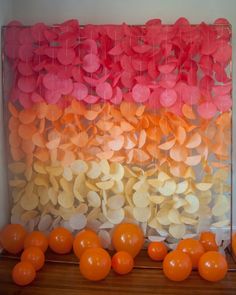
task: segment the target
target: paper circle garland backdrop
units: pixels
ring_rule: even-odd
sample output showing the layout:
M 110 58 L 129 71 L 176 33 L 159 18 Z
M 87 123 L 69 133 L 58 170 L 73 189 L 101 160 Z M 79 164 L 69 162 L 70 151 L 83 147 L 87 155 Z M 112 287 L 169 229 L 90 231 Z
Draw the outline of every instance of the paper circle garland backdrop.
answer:
M 158 19 L 148 21 L 144 26 L 112 25 L 89 25 L 81 26 L 77 20 L 70 20 L 52 27 L 41 23 L 26 27 L 17 22 L 12 22 L 4 29 L 4 53 L 13 73 L 10 94 L 5 98 L 7 103 L 10 156 L 9 165 L 10 174 L 9 183 L 14 204 L 12 210 L 12 221 L 22 223 L 32 230 L 36 228 L 46 231 L 57 225 L 64 226 L 73 232 L 86 227 L 98 232 L 105 246 L 111 243 L 110 233 L 116 224 L 131 220 L 141 226 L 146 236 L 159 236 L 164 239 L 169 236 L 176 239 L 199 232 L 206 223 L 206 215 L 210 216 L 209 226 L 222 227 L 230 223 L 230 163 L 232 101 L 231 97 L 232 85 L 230 66 L 232 55 L 230 24 L 225 19 L 217 20 L 212 26 L 205 23 L 192 25 L 182 17 L 174 25 L 164 25 Z

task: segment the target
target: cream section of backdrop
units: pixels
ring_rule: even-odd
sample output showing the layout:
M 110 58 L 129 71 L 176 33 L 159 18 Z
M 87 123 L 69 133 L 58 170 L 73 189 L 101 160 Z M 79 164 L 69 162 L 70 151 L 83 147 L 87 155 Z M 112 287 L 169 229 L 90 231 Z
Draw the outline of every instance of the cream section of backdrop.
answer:
M 51 24 L 61 22 L 67 19 L 74 18 L 79 19 L 81 24 L 92 23 L 96 24 L 101 23 L 119 23 L 126 22 L 132 24 L 142 24 L 152 18 L 158 18 L 162 19 L 163 23 L 172 23 L 181 16 L 188 18 L 191 23 L 197 23 L 204 21 L 208 23 L 213 22 L 216 18 L 223 17 L 227 18 L 231 22 L 233 29 L 233 53 L 235 57 L 235 39 L 236 35 L 234 31 L 236 28 L 236 0 L 11 0 L 0 0 L 0 15 L 1 23 L 5 22 L 7 18 L 12 15 L 13 18 L 21 20 L 25 24 L 32 24 L 36 22 L 44 22 Z M 3 190 L 0 190 L 0 209 L 4 205 L 3 198 L 5 198 Z M 236 131 L 234 132 L 234 151 L 236 151 Z M 0 211 L 0 226 L 5 217 Z M 234 211 L 236 214 L 236 200 L 234 203 Z M 234 162 L 236 165 L 236 152 L 234 154 Z M 234 78 L 234 98 L 235 96 L 235 80 Z M 0 180 L 0 185 L 4 184 L 1 178 Z M 233 197 L 236 197 L 236 189 Z M 236 227 L 236 215 L 234 222 Z M 236 73 L 234 62 L 234 73 Z M 236 109 L 234 103 L 234 114 Z

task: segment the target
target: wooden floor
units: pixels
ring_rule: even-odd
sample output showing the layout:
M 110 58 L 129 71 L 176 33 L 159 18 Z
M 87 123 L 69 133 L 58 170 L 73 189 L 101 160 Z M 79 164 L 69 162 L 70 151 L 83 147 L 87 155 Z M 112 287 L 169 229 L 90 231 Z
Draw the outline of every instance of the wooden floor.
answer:
M 236 294 L 236 267 L 230 255 L 228 255 L 229 268 L 230 270 L 224 280 L 218 283 L 210 283 L 201 279 L 196 271 L 193 271 L 191 275 L 186 281 L 179 283 L 172 282 L 165 278 L 161 269 L 161 265 L 149 260 L 144 251 L 135 261 L 135 269 L 128 275 L 124 276 L 120 276 L 111 271 L 108 277 L 103 281 L 94 283 L 88 281 L 80 276 L 78 264 L 73 263 L 76 261 L 73 255 L 65 256 L 58 256 L 48 252 L 47 257 L 48 260 L 42 270 L 38 272 L 36 280 L 29 286 L 23 288 L 17 286 L 12 282 L 11 275 L 11 271 L 16 262 L 16 258 L 5 255 L 0 258 L 0 295 L 52 295 L 73 295 L 94 294 L 98 295 L 103 294 L 120 294 L 171 294 L 169 295 L 179 294 L 183 295 L 188 294 L 192 295 L 197 294 L 203 295 L 208 294 L 220 294 L 224 295 L 231 294 Z

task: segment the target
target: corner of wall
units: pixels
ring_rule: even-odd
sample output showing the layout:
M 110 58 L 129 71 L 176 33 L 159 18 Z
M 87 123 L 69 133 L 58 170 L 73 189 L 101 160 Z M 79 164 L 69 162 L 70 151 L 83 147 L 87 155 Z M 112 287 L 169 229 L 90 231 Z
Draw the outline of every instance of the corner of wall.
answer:
M 7 197 L 6 196 L 7 190 L 6 173 L 7 169 L 4 165 L 4 128 L 3 124 L 0 124 L 0 176 L 1 174 L 0 181 L 0 228 L 9 221 L 9 201 Z M 12 17 L 12 0 L 0 0 L 0 27 L 8 22 Z M 0 61 L 0 98 L 3 99 L 2 94 L 2 65 Z M 3 111 L 1 107 L 0 110 L 0 122 L 3 122 Z M 0 49 L 2 48 L 1 41 L 1 37 L 0 40 Z

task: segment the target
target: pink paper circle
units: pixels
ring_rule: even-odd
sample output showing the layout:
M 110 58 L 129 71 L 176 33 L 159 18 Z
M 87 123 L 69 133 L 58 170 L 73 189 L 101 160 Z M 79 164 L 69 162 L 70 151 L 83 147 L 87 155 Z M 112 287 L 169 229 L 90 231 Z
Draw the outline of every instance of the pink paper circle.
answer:
M 42 23 L 38 23 L 34 24 L 31 28 L 31 32 L 33 39 L 37 42 L 41 42 L 45 40 L 44 31 L 46 28 L 46 26 Z
M 177 94 L 175 90 L 171 89 L 166 89 L 161 93 L 160 98 L 160 104 L 164 107 L 169 107 L 171 106 L 176 102 L 177 98 Z
M 95 40 L 91 39 L 87 39 L 83 42 L 83 46 L 87 52 L 97 55 L 98 51 L 97 48 L 97 44 Z
M 215 79 L 219 82 L 227 83 L 227 82 L 231 80 L 228 77 L 226 72 L 225 65 L 220 63 L 215 63 L 213 67 L 213 68 L 215 72 Z
M 115 88 L 113 92 L 113 96 L 110 101 L 114 104 L 117 105 L 119 105 L 122 101 L 122 89 L 121 91 L 120 87 L 115 87 Z
M 59 79 L 59 86 L 57 90 L 61 92 L 61 94 L 67 95 L 71 93 L 73 89 L 73 83 L 71 79 Z
M 52 73 L 47 73 L 47 74 L 43 76 L 43 84 L 46 89 L 51 90 L 57 90 L 59 85 L 59 80 L 58 76 Z
M 153 48 L 149 45 L 145 44 L 141 44 L 139 45 L 133 46 L 133 50 L 138 53 L 142 54 L 147 52 L 151 50 Z
M 132 90 L 132 94 L 134 101 L 139 102 L 137 103 L 142 103 L 148 100 L 150 95 L 150 88 L 148 86 L 140 84 L 136 84 L 133 88 Z
M 17 67 L 20 74 L 24 76 L 31 76 L 33 73 L 32 67 L 30 63 L 23 62 L 19 62 Z
M 34 92 L 31 94 L 31 98 L 32 102 L 36 103 L 43 102 L 44 102 L 44 100 L 42 96 L 36 92 Z
M 17 26 L 10 26 L 8 23 L 5 33 L 5 42 L 8 43 L 16 43 L 18 42 L 17 38 L 18 40 L 19 33 L 21 29 L 21 28 L 16 25 Z
M 82 73 L 81 68 L 75 67 L 73 67 L 72 70 L 72 76 L 75 81 L 80 82 L 82 79 Z
M 127 93 L 123 93 L 123 97 L 124 101 L 130 102 L 133 103 L 133 97 L 131 92 L 125 92 Z
M 207 37 L 203 39 L 201 49 L 201 54 L 205 55 L 209 55 L 215 52 L 217 48 L 217 44 L 215 39 L 213 39 L 208 36 Z
M 49 47 L 45 48 L 42 48 L 42 50 L 43 54 L 44 54 L 49 57 L 53 59 L 56 57 L 59 49 L 56 47 Z
M 53 41 L 53 40 L 57 39 L 58 36 L 56 28 L 53 27 L 51 28 L 48 27 L 48 28 L 44 30 L 44 34 L 45 38 L 49 41 Z
M 172 73 L 168 73 L 170 74 L 161 74 L 161 79 L 159 83 L 160 86 L 164 88 L 173 88 L 176 84 L 178 78 L 176 74 Z
M 200 92 L 199 88 L 195 86 L 190 86 L 186 85 L 186 86 L 182 88 L 182 100 L 187 104 L 192 105 L 197 104 L 199 100 L 201 95 Z
M 28 44 L 32 44 L 33 43 L 33 39 L 30 28 L 25 28 L 23 29 L 19 32 L 18 39 L 20 43 L 24 45 Z
M 69 79 L 72 75 L 72 73 L 73 65 L 67 65 L 66 67 L 62 66 L 64 67 L 59 67 L 60 70 L 57 73 L 57 74 L 60 80 L 61 79 Z
M 75 53 L 74 49 L 70 48 L 60 48 L 57 53 L 57 58 L 60 63 L 64 65 L 67 65 L 72 64 L 75 58 Z
M 132 58 L 131 56 L 127 56 L 125 53 L 124 56 L 123 54 L 120 60 L 120 64 L 123 69 L 128 72 L 134 72 L 134 70 L 132 64 Z
M 217 96 L 221 96 L 229 93 L 232 89 L 232 83 L 231 82 L 224 85 L 216 85 L 212 87 L 212 89 L 215 95 Z
M 132 65 L 135 70 L 138 71 L 143 71 L 147 70 L 148 64 L 146 60 L 138 59 L 133 59 L 132 61 Z
M 18 79 L 18 83 L 17 84 L 19 89 L 22 91 L 26 93 L 30 93 L 34 91 L 36 87 L 36 80 L 34 76 L 24 77 L 23 76 Z
M 212 74 L 213 66 L 213 60 L 212 56 L 208 55 L 203 55 L 200 60 L 199 63 L 199 65 L 201 69 L 205 75 L 210 75 Z
M 52 91 L 48 90 L 46 90 L 45 93 L 45 100 L 50 104 L 54 104 L 58 103 L 61 97 L 61 92 L 57 90 Z
M 123 72 L 121 76 L 121 82 L 124 87 L 129 89 L 133 87 L 134 83 L 134 74 L 130 72 L 126 71 L 123 71 Z
M 92 54 L 88 54 L 84 56 L 83 61 L 83 68 L 86 72 L 90 73 L 94 73 L 95 72 L 99 69 L 100 65 L 100 63 L 99 59 L 97 55 L 90 53 Z
M 113 56 L 121 55 L 123 52 L 123 50 L 120 44 L 119 44 L 115 46 L 109 51 L 110 56 L 111 55 L 115 55 Z
M 211 102 L 205 102 L 200 105 L 199 105 L 197 109 L 200 116 L 204 119 L 210 119 L 214 117 L 217 111 L 216 105 Z
M 113 40 L 116 41 L 122 39 L 122 38 L 124 35 L 124 28 L 123 26 L 115 25 L 107 25 L 106 28 L 107 35 Z
M 169 63 L 167 64 L 160 65 L 159 64 L 158 69 L 161 73 L 167 74 L 172 72 L 176 67 L 176 63 Z
M 97 79 L 92 78 L 87 76 L 83 76 L 83 80 L 88 84 L 89 84 L 89 86 L 95 87 L 99 84 L 99 80 Z
M 224 39 L 228 41 L 230 40 L 231 34 L 231 30 L 229 29 L 231 25 L 230 26 L 230 22 L 227 19 L 223 18 L 219 18 L 215 20 L 214 24 L 216 25 L 215 28 L 216 31 L 218 35 L 218 38 Z
M 219 111 L 224 112 L 225 112 L 231 109 L 232 105 L 232 100 L 230 96 L 231 95 L 225 95 L 221 96 L 217 96 L 214 98 L 214 102 Z
M 32 108 L 33 104 L 32 100 L 30 98 L 29 94 L 21 92 L 19 92 L 19 96 L 18 97 L 19 101 L 23 108 L 27 109 Z
M 19 44 L 17 43 L 6 43 L 4 49 L 6 56 L 12 59 L 14 59 L 18 58 L 19 48 Z
M 87 86 L 81 83 L 74 83 L 73 86 L 73 90 L 71 94 L 73 96 L 78 100 L 81 100 L 85 99 L 88 94 L 88 90 Z
M 231 59 L 232 53 L 232 49 L 231 45 L 225 42 L 222 44 L 223 43 L 219 43 L 219 47 L 218 45 L 216 52 L 213 54 L 214 60 L 220 63 L 227 63 Z
M 113 93 L 111 85 L 107 82 L 102 83 L 98 84 L 96 88 L 96 92 L 98 96 L 105 100 L 110 100 L 112 96 Z
M 156 79 L 158 77 L 159 73 L 157 69 L 156 64 L 154 61 L 150 61 L 148 64 L 148 75 L 149 75 L 151 79 Z
M 149 97 L 148 103 L 148 107 L 151 109 L 156 110 L 160 108 L 161 107 L 159 97 L 160 99 L 160 94 L 162 93 L 162 89 L 160 88 L 156 88 L 158 89 L 154 89 L 154 90 Z
M 93 104 L 97 102 L 98 102 L 99 98 L 98 96 L 90 95 L 86 96 L 83 100 L 87 103 L 89 104 Z
M 204 76 L 199 82 L 199 87 L 201 91 L 204 90 L 211 91 L 211 90 L 214 85 L 214 80 L 209 76 Z
M 182 116 L 182 111 L 183 103 L 179 97 L 178 97 L 175 103 L 170 107 L 169 107 L 168 111 L 173 113 L 179 116 Z
M 27 62 L 27 61 L 31 61 L 33 57 L 33 49 L 32 45 L 28 44 L 24 45 L 23 45 L 19 47 L 19 56 L 21 60 Z

